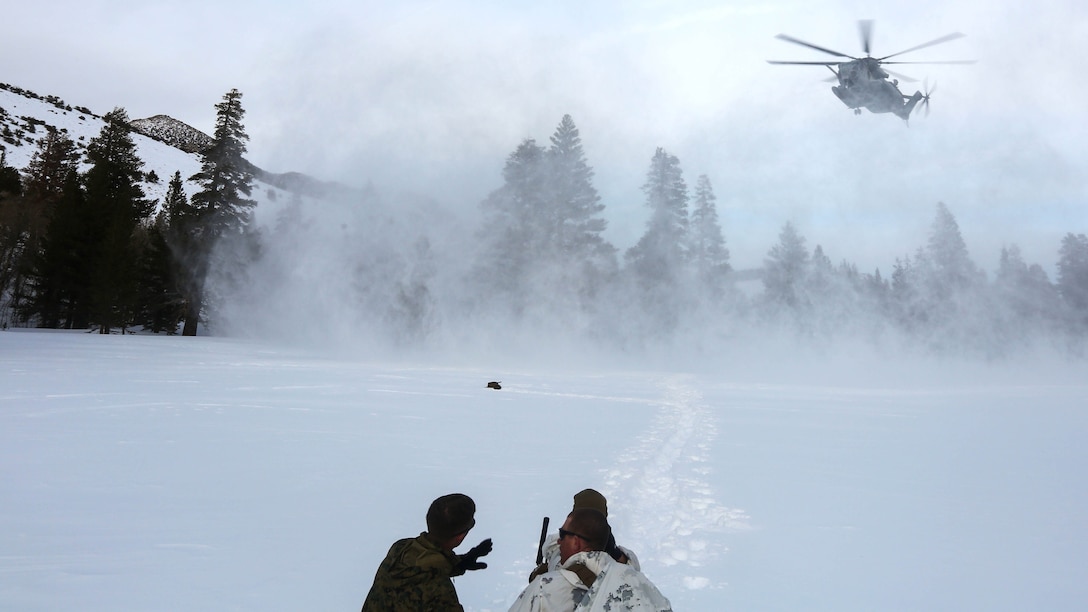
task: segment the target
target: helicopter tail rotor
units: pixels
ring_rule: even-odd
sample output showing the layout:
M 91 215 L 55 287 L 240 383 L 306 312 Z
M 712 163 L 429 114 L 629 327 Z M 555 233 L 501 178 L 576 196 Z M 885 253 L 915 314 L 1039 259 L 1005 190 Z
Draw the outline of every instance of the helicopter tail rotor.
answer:
M 921 103 L 925 110 L 925 116 L 929 117 L 928 116 L 930 111 L 930 100 L 931 96 L 936 89 L 936 85 L 935 82 L 933 86 L 934 87 L 930 88 L 927 81 L 924 86 L 924 91 L 923 95 L 921 99 Z

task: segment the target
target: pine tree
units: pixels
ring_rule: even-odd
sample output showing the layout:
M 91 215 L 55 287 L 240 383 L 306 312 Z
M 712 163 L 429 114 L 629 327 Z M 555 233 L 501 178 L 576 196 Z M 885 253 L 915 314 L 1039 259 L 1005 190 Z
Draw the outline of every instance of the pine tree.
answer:
M 896 258 L 893 268 L 889 291 L 889 307 L 893 319 L 901 328 L 909 330 L 919 323 L 920 311 L 917 304 L 919 292 L 917 275 L 914 270 L 910 256 L 908 255 L 901 259 Z
M 565 114 L 551 139 L 551 146 L 547 153 L 548 194 L 549 200 L 545 205 L 551 210 L 554 227 L 554 248 L 572 262 L 610 256 L 614 251 L 601 236 L 607 225 L 607 221 L 598 216 L 605 208 L 592 184 L 593 171 L 586 162 L 579 132 L 570 115 Z
M 551 145 L 546 149 L 530 138 L 523 141 L 507 159 L 502 173 L 504 183 L 482 202 L 483 223 L 478 234 L 481 250 L 473 271 L 483 299 L 507 307 L 516 318 L 526 316 L 529 309 L 543 318 L 570 317 L 592 309 L 598 288 L 616 271 L 615 250 L 602 236 L 607 223 L 600 215 L 604 208 L 592 183 L 593 171 L 586 161 L 579 132 L 570 116 L 565 114 L 550 139 Z
M 20 221 L 20 202 L 23 190 L 20 176 L 17 170 L 6 165 L 6 151 L 0 148 L 0 329 L 7 328 L 13 320 L 13 312 L 11 290 L 17 275 L 18 263 L 22 254 L 23 234 Z
M 184 216 L 175 230 L 184 235 L 179 246 L 184 270 L 181 276 L 186 305 L 183 335 L 196 335 L 200 316 L 204 306 L 206 281 L 213 249 L 222 238 L 231 235 L 242 236 L 249 228 L 254 200 L 250 199 L 253 175 L 252 168 L 243 156 L 248 138 L 242 123 L 244 112 L 241 103 L 242 93 L 233 88 L 216 107 L 217 113 L 216 125 L 211 146 L 202 152 L 202 170 L 190 178 L 204 188 L 192 196 L 190 203 L 192 214 Z
M 1088 329 L 1088 235 L 1068 233 L 1062 240 L 1059 252 L 1057 289 L 1070 314 L 1074 328 L 1083 331 Z
M 778 308 L 797 309 L 805 305 L 804 285 L 807 279 L 810 263 L 804 239 L 797 231 L 791 222 L 787 222 L 780 231 L 778 243 L 770 250 L 764 262 L 763 274 L 764 298 L 769 304 Z
M 662 148 L 658 148 L 653 156 L 643 189 L 646 196 L 646 205 L 652 210 L 645 232 L 636 245 L 628 250 L 625 257 L 640 282 L 645 286 L 674 284 L 681 278 L 683 267 L 687 262 L 688 226 L 688 193 L 678 158 L 668 153 Z
M 19 174 L 18 170 L 7 165 L 6 150 L 0 148 L 0 197 L 4 198 L 21 195 L 23 191 L 22 181 Z
M 872 274 L 863 274 L 860 292 L 865 299 L 871 313 L 879 316 L 881 320 L 889 315 L 890 297 L 890 285 L 883 277 L 879 269 L 877 267 Z
M 166 238 L 168 230 L 166 213 L 157 214 L 153 222 L 142 224 L 137 230 L 137 243 L 140 254 L 138 276 L 138 309 L 135 322 L 152 332 L 174 334 L 182 320 L 184 303 L 177 289 L 176 265 Z
M 973 351 L 987 355 L 995 355 L 1005 350 L 998 336 L 994 336 L 991 297 L 984 274 L 971 260 L 955 218 L 943 203 L 938 204 L 926 246 L 919 249 L 914 259 L 914 268 L 917 273 L 919 292 L 914 319 L 925 323 L 914 328 L 916 338 L 924 343 L 928 349 L 938 353 Z
M 541 222 L 539 213 L 544 207 L 546 189 L 545 150 L 532 139 L 525 139 L 507 158 L 502 174 L 505 184 L 490 194 L 481 204 L 483 223 L 478 233 L 481 249 L 480 258 L 476 266 L 477 281 L 487 289 L 485 296 L 502 296 L 510 300 L 515 311 L 520 311 L 524 304 L 527 276 L 533 261 L 538 261 L 543 250 L 543 239 L 546 223 Z
M 41 208 L 43 215 L 47 217 L 50 211 L 48 205 L 56 201 L 63 191 L 65 182 L 70 172 L 77 171 L 80 156 L 75 143 L 63 132 L 51 128 L 44 137 L 38 141 L 36 150 L 24 171 L 25 192 L 28 198 L 43 203 L 35 208 Z
M 142 227 L 144 253 L 140 273 L 140 305 L 139 322 L 147 329 L 156 332 L 174 333 L 184 317 L 184 299 L 180 291 L 179 274 L 184 270 L 175 253 L 186 249 L 182 245 L 187 236 L 174 228 L 185 226 L 186 216 L 193 214 L 188 199 L 185 193 L 180 171 L 176 171 L 171 179 L 161 210 L 152 223 L 146 224 Z
M 21 180 L 18 171 L 12 168 L 0 169 L 9 179 L 8 197 L 0 196 L 3 201 L 0 205 L 0 308 L 8 319 L 13 312 L 25 312 L 29 296 L 29 278 L 50 218 L 58 200 L 62 197 L 66 178 L 78 170 L 79 155 L 73 141 L 63 132 L 50 128 L 39 141 Z M 17 185 L 17 192 L 11 189 Z
M 956 220 L 944 203 L 938 203 L 936 215 L 932 224 L 926 250 L 926 260 L 930 265 L 928 283 L 934 299 L 945 300 L 955 293 L 970 289 L 980 280 L 980 272 L 970 258 Z
M 821 245 L 816 245 L 810 258 L 804 285 L 804 293 L 809 300 L 825 301 L 831 298 L 831 294 L 839 289 L 834 268 L 830 258 L 825 253 Z
M 592 182 L 594 173 L 585 158 L 579 132 L 570 115 L 564 115 L 551 138 L 551 145 L 545 156 L 547 194 L 543 212 L 554 230 L 549 232 L 551 236 L 545 243 L 538 270 L 533 281 L 537 288 L 538 302 L 556 311 L 562 317 L 592 310 L 599 290 L 616 272 L 615 248 L 601 236 L 607 226 L 606 220 L 599 216 L 605 209 Z
M 94 225 L 85 229 L 97 235 L 97 247 L 92 255 L 93 264 L 91 288 L 91 318 L 99 327 L 100 333 L 109 333 L 114 326 L 130 326 L 137 306 L 137 257 L 134 233 L 138 225 L 150 215 L 154 203 L 147 200 L 140 184 L 144 180 L 143 163 L 138 157 L 127 114 L 123 109 L 118 108 L 102 117 L 105 123 L 99 135 L 88 143 L 86 158 L 91 165 L 84 178 L 86 204 L 94 211 Z
M 627 264 L 619 284 L 625 295 L 612 298 L 619 301 L 618 308 L 631 310 L 624 317 L 630 320 L 628 336 L 633 333 L 635 339 L 667 339 L 685 322 L 697 314 L 697 293 L 693 291 L 694 277 L 689 266 L 688 207 L 688 193 L 678 158 L 658 147 L 651 160 L 643 190 L 650 213 L 644 232 L 637 243 L 626 251 L 624 257 Z
M 100 233 L 88 229 L 95 227 L 99 219 L 98 213 L 87 204 L 79 173 L 72 171 L 66 178 L 61 197 L 56 203 L 38 252 L 34 254 L 30 283 L 31 288 L 28 302 L 19 308 L 19 316 L 25 320 L 36 317 L 39 327 L 49 328 L 82 329 L 90 326 L 91 310 L 92 278 L 99 245 Z
M 1038 265 L 1027 265 L 1017 245 L 1010 245 L 1002 248 L 999 259 L 999 265 L 994 284 L 994 314 L 996 330 L 1006 341 L 1030 341 L 1031 337 L 1045 331 L 1058 316 L 1060 299 L 1056 289 L 1049 280 L 1044 270 Z
M 731 270 L 729 262 L 729 252 L 725 245 L 716 207 L 716 198 L 709 178 L 705 175 L 700 175 L 697 180 L 694 197 L 694 206 L 691 216 L 690 243 L 689 249 L 698 277 L 703 285 L 710 288 L 713 295 L 721 295 L 725 278 Z

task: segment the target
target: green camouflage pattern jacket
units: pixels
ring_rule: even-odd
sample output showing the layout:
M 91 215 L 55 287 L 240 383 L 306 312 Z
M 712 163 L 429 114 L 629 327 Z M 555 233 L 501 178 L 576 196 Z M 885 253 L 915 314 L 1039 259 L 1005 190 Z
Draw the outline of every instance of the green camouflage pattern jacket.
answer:
M 458 558 L 454 553 L 442 550 L 422 533 L 419 537 L 399 540 L 392 545 L 376 573 L 373 584 L 362 607 L 362 612 L 463 612 L 451 577 L 463 574 L 465 570 L 457 568 Z

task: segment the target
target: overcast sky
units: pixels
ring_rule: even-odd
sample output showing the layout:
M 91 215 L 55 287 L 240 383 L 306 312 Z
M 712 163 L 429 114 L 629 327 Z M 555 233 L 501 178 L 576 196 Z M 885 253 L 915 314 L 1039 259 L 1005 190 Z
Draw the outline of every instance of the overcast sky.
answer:
M 622 250 L 634 245 L 648 217 L 640 187 L 655 149 L 660 146 L 679 157 L 689 187 L 704 173 L 714 184 L 726 239 L 738 268 L 758 266 L 786 220 L 831 257 L 889 274 L 893 260 L 923 245 L 939 200 L 955 214 L 975 262 L 993 271 L 1002 245 L 1017 243 L 1030 263 L 1041 263 L 1051 274 L 1062 234 L 1088 232 L 1087 145 L 1088 6 L 1081 0 L 966 2 L 827 2 L 660 1 L 550 2 L 317 0 L 306 2 L 66 0 L 6 5 L 0 80 L 103 113 L 122 105 L 134 119 L 164 113 L 211 133 L 215 106 L 231 87 L 242 91 L 251 160 L 270 171 L 298 171 L 359 186 L 371 180 L 383 193 L 421 192 L 469 212 L 498 185 L 505 157 L 527 136 L 545 144 L 564 113 L 575 119 L 610 225 L 607 237 Z M 931 115 L 904 122 L 890 115 L 854 114 L 832 95 L 822 67 L 770 66 L 765 60 L 824 60 L 830 57 L 774 38 L 779 32 L 849 54 L 862 55 L 856 20 L 874 19 L 873 55 L 888 55 L 958 30 L 968 37 L 897 58 L 907 60 L 977 59 L 971 66 L 898 66 L 897 71 L 919 80 L 900 84 L 905 93 L 936 82 Z

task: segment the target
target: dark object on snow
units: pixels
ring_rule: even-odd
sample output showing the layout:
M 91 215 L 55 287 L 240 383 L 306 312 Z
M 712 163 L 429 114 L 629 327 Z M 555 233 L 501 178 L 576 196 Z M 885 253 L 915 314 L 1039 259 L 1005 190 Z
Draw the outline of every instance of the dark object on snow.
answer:
M 500 382 L 494 381 L 492 381 L 487 383 L 487 388 L 496 389 L 496 390 L 501 389 L 501 387 Z

